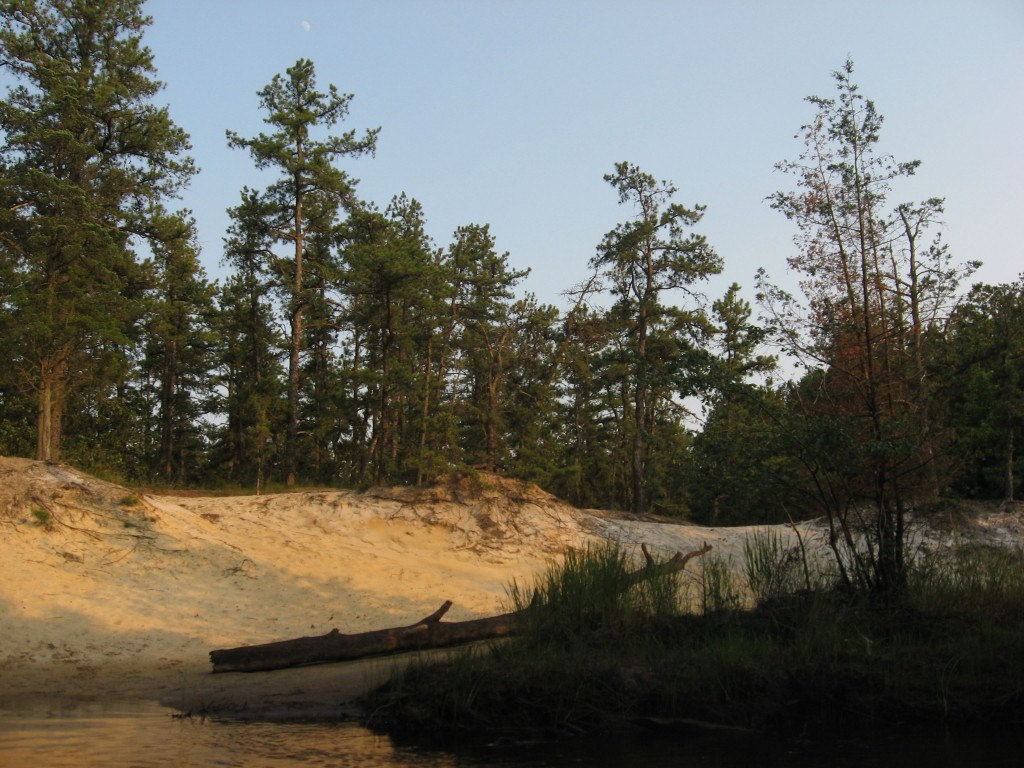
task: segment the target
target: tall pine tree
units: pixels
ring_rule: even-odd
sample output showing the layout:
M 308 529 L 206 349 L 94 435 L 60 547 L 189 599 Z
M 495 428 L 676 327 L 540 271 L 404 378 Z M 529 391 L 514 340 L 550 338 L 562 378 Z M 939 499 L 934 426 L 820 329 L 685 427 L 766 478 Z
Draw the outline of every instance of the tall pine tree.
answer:
M 602 276 L 615 302 L 608 314 L 618 333 L 618 352 L 626 377 L 621 379 L 629 443 L 631 510 L 642 513 L 647 507 L 649 449 L 667 405 L 671 411 L 671 398 L 684 392 L 688 353 L 708 326 L 703 298 L 694 286 L 722 270 L 722 261 L 702 235 L 687 231 L 703 218 L 703 206 L 688 208 L 671 200 L 678 190 L 669 182 L 661 182 L 625 161 L 604 179 L 616 189 L 621 204 L 633 206 L 634 217 L 607 233 L 590 265 Z M 673 294 L 691 299 L 687 308 L 666 302 Z M 670 415 L 667 424 L 679 421 Z
M 285 452 L 288 485 L 295 483 L 297 470 L 301 380 L 301 357 L 304 347 L 304 319 L 310 300 L 305 279 L 305 263 L 311 226 L 310 207 L 318 208 L 318 220 L 322 231 L 337 224 L 324 211 L 344 205 L 352 208 L 356 202 L 354 191 L 355 181 L 334 164 L 342 158 L 358 156 L 375 151 L 378 129 L 368 130 L 360 138 L 352 131 L 318 140 L 312 135 L 316 129 L 329 129 L 347 116 L 352 95 L 339 93 L 333 84 L 325 92 L 317 90 L 314 62 L 302 58 L 282 76 L 277 74 L 259 93 L 260 106 L 267 113 L 264 119 L 273 132 L 246 139 L 231 131 L 227 132 L 229 146 L 248 149 L 258 169 L 276 170 L 280 177 L 265 190 L 264 197 L 271 223 L 266 232 L 270 240 L 291 245 L 291 254 L 273 257 L 273 273 L 278 276 L 290 332 L 288 355 L 288 413 Z

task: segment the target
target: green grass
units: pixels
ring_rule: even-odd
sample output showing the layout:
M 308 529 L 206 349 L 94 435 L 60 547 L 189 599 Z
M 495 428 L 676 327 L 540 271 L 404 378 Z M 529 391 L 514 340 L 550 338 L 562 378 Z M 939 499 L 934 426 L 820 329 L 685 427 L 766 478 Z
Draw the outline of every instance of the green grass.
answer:
M 750 591 L 755 601 L 760 602 L 796 592 L 802 588 L 810 589 L 812 585 L 810 571 L 803 559 L 799 547 L 786 547 L 783 542 L 781 533 L 771 529 L 761 532 L 757 532 L 747 537 L 744 542 L 744 571 Z
M 688 565 L 686 583 L 676 574 L 637 584 L 629 580 L 637 565 L 627 553 L 612 547 L 569 553 L 563 566 L 548 572 L 533 588 L 511 587 L 512 606 L 525 610 L 525 633 L 508 641 L 474 648 L 443 664 L 415 664 L 370 696 L 371 724 L 388 730 L 487 738 L 500 734 L 551 736 L 626 727 L 641 718 L 686 718 L 780 734 L 825 734 L 837 728 L 878 728 L 901 724 L 1018 723 L 1024 718 L 1024 563 L 1021 553 L 964 550 L 947 557 L 915 559 L 909 593 L 900 605 L 881 608 L 860 597 L 821 587 L 822 573 L 815 576 L 818 589 L 806 590 L 806 579 L 774 541 L 751 541 L 742 569 L 710 558 Z M 759 599 L 751 611 L 738 608 L 743 588 Z M 699 584 L 696 596 L 683 587 L 685 583 Z
M 983 547 L 970 547 L 960 546 L 950 552 L 939 555 L 932 553 L 920 553 L 915 559 L 910 570 L 910 594 L 916 605 L 924 609 L 954 609 L 971 611 L 990 610 L 999 613 L 1017 607 L 1024 611 L 1021 601 L 1021 585 L 1024 580 L 1024 550 L 1013 551 Z
M 661 574 L 653 578 L 638 581 L 634 574 L 640 569 L 623 550 L 612 544 L 568 551 L 561 566 L 550 569 L 532 588 L 523 588 L 514 582 L 509 591 L 510 609 L 524 611 L 528 634 L 537 643 L 559 643 L 573 641 L 595 632 L 627 637 L 654 618 L 675 615 L 680 610 L 678 573 Z

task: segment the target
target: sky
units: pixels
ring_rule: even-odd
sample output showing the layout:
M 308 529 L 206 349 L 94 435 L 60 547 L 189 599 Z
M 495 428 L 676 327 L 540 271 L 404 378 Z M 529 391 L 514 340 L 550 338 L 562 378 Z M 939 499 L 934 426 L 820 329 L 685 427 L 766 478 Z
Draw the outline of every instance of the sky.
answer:
M 435 247 L 447 247 L 457 226 L 487 223 L 513 268 L 532 270 L 521 286 L 546 303 L 567 306 L 563 292 L 588 277 L 588 262 L 605 233 L 635 214 L 603 179 L 622 160 L 678 187 L 676 202 L 708 206 L 697 227 L 724 260 L 724 272 L 705 286 L 712 300 L 737 281 L 752 299 L 754 276 L 760 266 L 784 285 L 796 228 L 764 200 L 774 191 L 792 189 L 792 180 L 773 167 L 802 151 L 796 135 L 814 113 L 805 96 L 834 96 L 833 74 L 849 56 L 855 64 L 854 81 L 885 117 L 879 148 L 901 160 L 921 160 L 919 173 L 893 190 L 893 203 L 945 197 L 943 236 L 956 259 L 984 262 L 973 281 L 1008 283 L 1024 272 L 1024 240 L 1019 236 L 1024 195 L 1024 3 L 1019 0 L 863 0 L 857 3 L 795 0 L 233 0 L 146 0 L 145 9 L 153 20 L 144 37 L 165 88 L 156 99 L 190 135 L 199 172 L 177 207 L 189 208 L 196 219 L 204 266 L 211 277 L 223 277 L 222 241 L 242 188 L 267 185 L 246 151 L 227 148 L 226 129 L 248 138 L 266 129 L 256 93 L 300 58 L 313 60 L 321 90 L 332 84 L 353 96 L 349 117 L 334 132 L 381 127 L 376 155 L 340 164 L 359 181 L 358 194 L 382 209 L 402 191 L 421 202 Z

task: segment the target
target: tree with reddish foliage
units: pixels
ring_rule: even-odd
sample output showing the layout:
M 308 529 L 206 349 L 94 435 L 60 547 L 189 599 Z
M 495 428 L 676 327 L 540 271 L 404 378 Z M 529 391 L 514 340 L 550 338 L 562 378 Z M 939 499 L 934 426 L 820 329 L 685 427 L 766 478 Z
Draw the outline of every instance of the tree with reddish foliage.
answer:
M 783 347 L 812 372 L 791 402 L 805 420 L 806 435 L 819 434 L 826 423 L 844 448 L 842 465 L 822 459 L 819 440 L 804 441 L 805 459 L 832 526 L 833 540 L 842 575 L 852 584 L 884 596 L 900 592 L 905 584 L 906 517 L 910 506 L 937 497 L 943 439 L 931 416 L 934 397 L 925 364 L 930 333 L 939 330 L 951 307 L 960 281 L 975 265 L 954 266 L 939 237 L 926 243 L 927 230 L 944 212 L 941 198 L 890 207 L 889 198 L 895 181 L 913 175 L 920 162 L 899 162 L 878 150 L 883 117 L 852 81 L 853 65 L 848 61 L 835 75 L 838 98 L 809 98 L 817 113 L 803 129 L 804 151 L 797 160 L 780 163 L 778 169 L 796 178 L 796 190 L 772 194 L 771 205 L 797 224 L 797 252 L 788 263 L 800 277 L 804 303 L 770 283 L 762 270 L 759 291 Z

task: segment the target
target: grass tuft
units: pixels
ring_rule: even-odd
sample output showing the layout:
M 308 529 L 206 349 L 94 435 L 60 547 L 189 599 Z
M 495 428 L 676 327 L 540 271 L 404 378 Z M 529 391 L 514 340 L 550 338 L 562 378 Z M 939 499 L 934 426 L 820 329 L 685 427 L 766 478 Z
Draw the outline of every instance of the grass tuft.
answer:
M 528 627 L 526 635 L 537 641 L 547 638 L 556 643 L 578 638 L 597 631 L 618 633 L 629 632 L 659 617 L 676 614 L 679 609 L 679 582 L 677 573 L 661 573 L 650 579 L 636 579 L 637 567 L 635 561 L 616 545 L 606 544 L 567 552 L 562 565 L 549 569 L 531 588 L 524 588 L 514 582 L 509 591 L 511 610 L 524 610 Z

